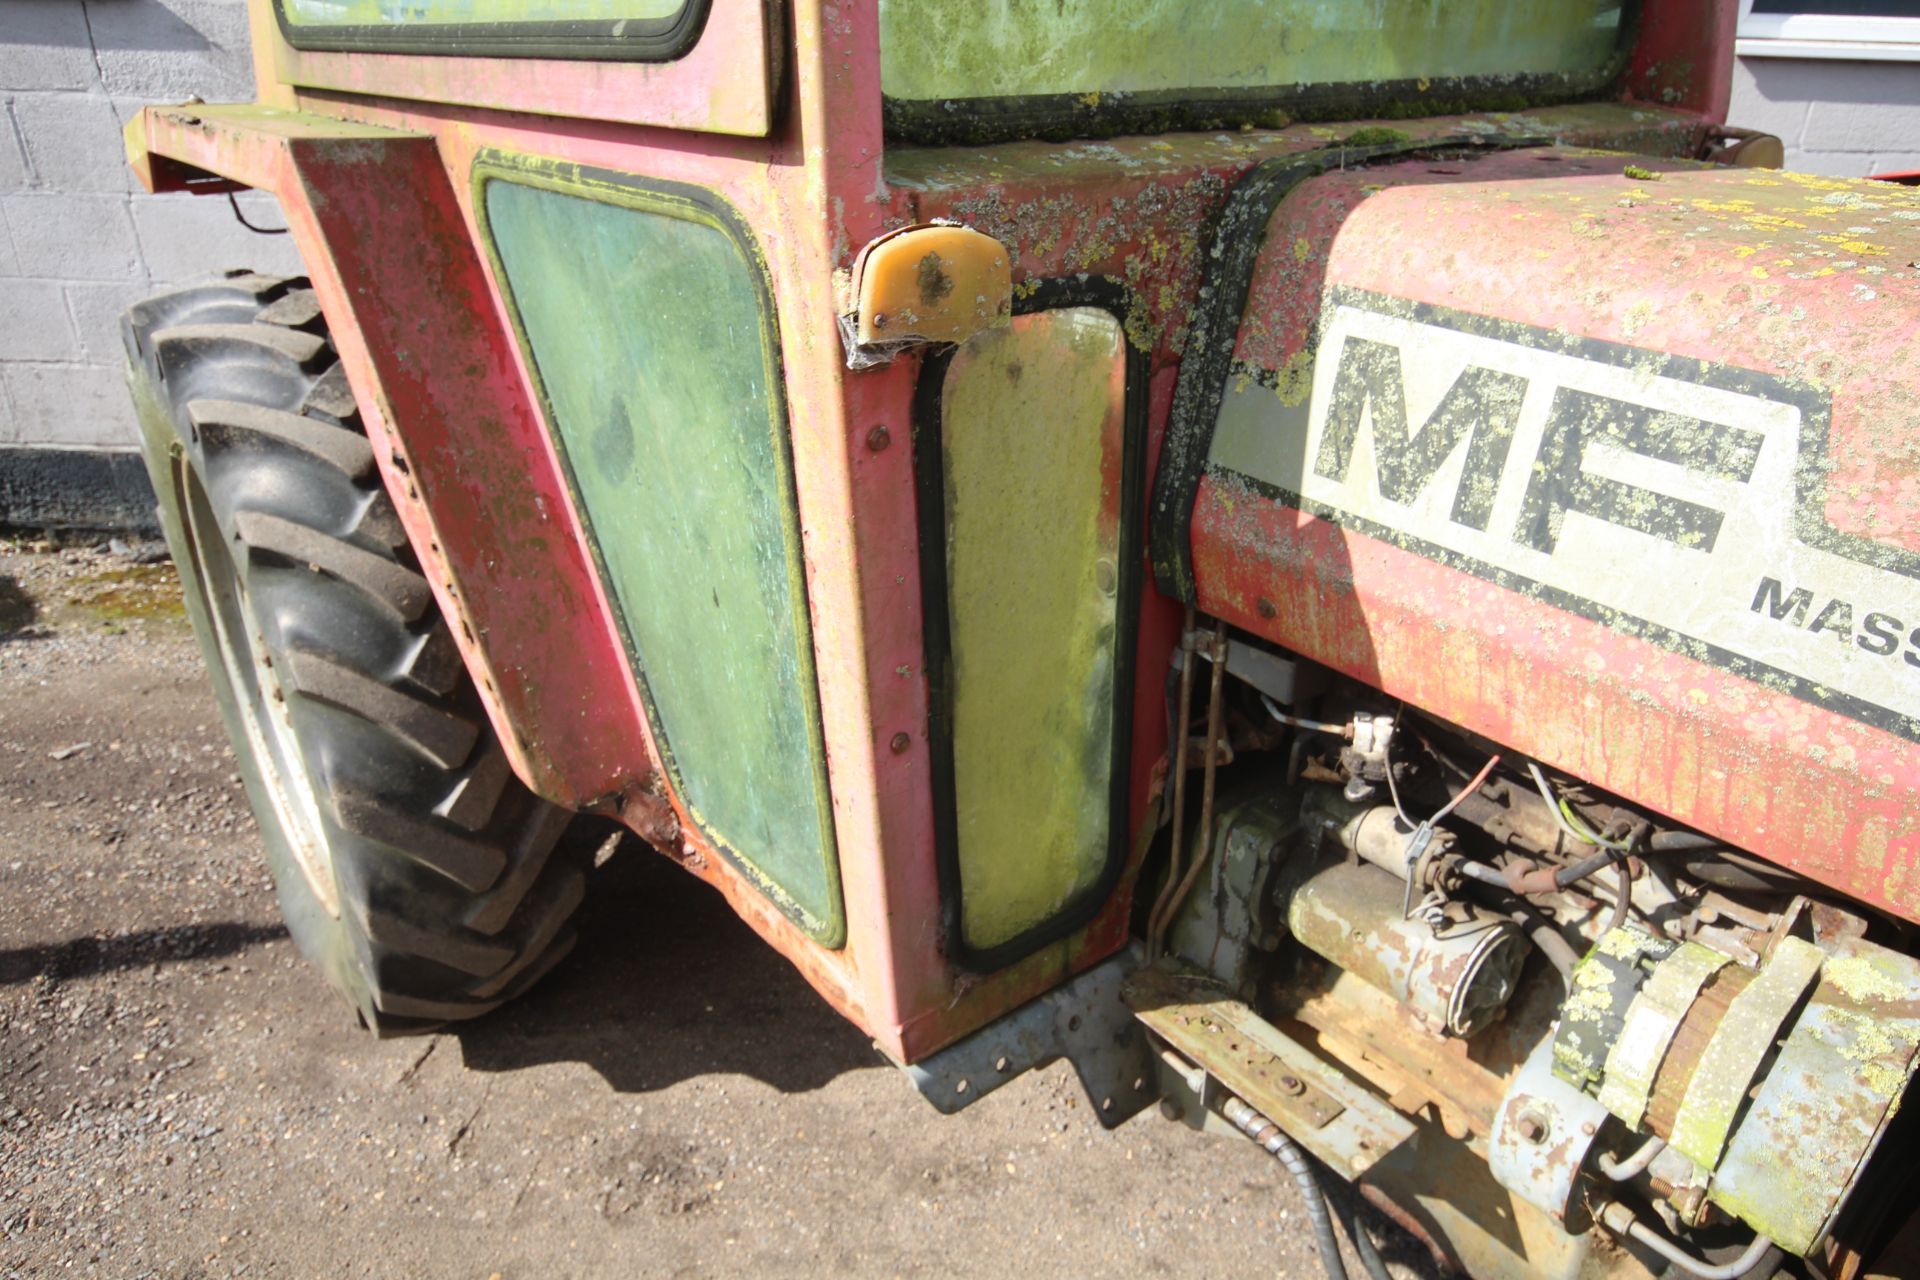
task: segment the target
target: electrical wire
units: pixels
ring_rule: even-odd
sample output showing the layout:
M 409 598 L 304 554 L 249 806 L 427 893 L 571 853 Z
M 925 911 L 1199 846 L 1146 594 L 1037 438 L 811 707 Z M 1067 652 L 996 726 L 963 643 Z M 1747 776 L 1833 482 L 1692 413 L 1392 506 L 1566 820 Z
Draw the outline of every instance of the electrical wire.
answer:
M 1537 762 L 1528 761 L 1527 769 L 1541 797 L 1562 833 L 1575 842 L 1596 845 L 1602 843 L 1597 839 L 1592 839 L 1576 830 L 1569 822 L 1562 809 L 1562 803 L 1552 790 Z
M 1622 852 L 1631 851 L 1631 844 L 1606 838 L 1594 832 L 1591 828 L 1563 796 L 1558 802 L 1562 815 L 1581 840 L 1596 846 Z
M 1453 812 L 1456 807 L 1470 795 L 1476 792 L 1486 781 L 1502 758 L 1497 754 L 1490 757 L 1476 775 L 1463 787 L 1438 811 L 1426 820 L 1429 826 L 1436 824 Z
M 1383 750 L 1383 762 L 1390 799 L 1401 822 L 1411 830 L 1418 826 L 1409 816 L 1398 793 L 1391 756 L 1391 749 L 1393 741 L 1398 735 L 1400 725 L 1404 722 L 1405 712 L 1405 704 L 1403 700 L 1399 716 L 1395 720 L 1395 732 L 1390 734 Z
M 290 227 L 275 228 L 258 226 L 248 220 L 238 204 L 236 192 L 229 190 L 227 194 L 234 218 L 246 229 L 254 234 L 265 235 L 283 235 L 289 233 Z
M 1556 796 L 1537 763 L 1529 760 L 1527 767 L 1539 793 L 1553 815 L 1562 832 L 1577 842 L 1600 848 L 1601 852 L 1555 873 L 1553 882 L 1557 888 L 1569 888 L 1613 864 L 1617 869 L 1615 896 L 1607 927 L 1609 932 L 1625 924 L 1631 906 L 1632 870 L 1628 861 L 1633 845 L 1607 839 L 1592 831 L 1564 798 Z

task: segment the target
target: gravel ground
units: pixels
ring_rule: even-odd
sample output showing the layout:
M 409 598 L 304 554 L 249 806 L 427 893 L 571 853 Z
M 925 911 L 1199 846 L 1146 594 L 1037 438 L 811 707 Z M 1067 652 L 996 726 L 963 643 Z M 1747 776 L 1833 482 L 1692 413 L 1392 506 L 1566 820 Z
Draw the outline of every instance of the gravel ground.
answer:
M 0 1275 L 475 1277 L 817 1275 L 981 1277 L 1319 1275 L 1297 1194 L 1276 1163 L 1247 1143 L 1201 1137 L 1149 1115 L 1109 1134 L 1092 1120 L 1064 1063 L 1010 1085 L 955 1118 L 941 1118 L 707 889 L 628 837 L 603 850 L 575 953 L 528 999 L 450 1034 L 382 1043 L 365 1036 L 287 940 L 170 568 L 115 551 L 0 542 L 0 1178 Z

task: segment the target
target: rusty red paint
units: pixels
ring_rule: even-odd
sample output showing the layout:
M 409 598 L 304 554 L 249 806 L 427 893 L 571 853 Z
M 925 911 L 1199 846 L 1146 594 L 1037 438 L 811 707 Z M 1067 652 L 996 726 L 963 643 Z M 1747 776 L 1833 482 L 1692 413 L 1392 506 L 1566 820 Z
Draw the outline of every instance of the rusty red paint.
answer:
M 432 139 L 424 135 L 336 125 L 309 116 L 204 108 L 149 111 L 146 138 L 154 151 L 276 191 L 293 226 L 368 426 L 382 473 L 416 551 L 518 770 L 535 789 L 558 802 L 580 807 L 644 782 L 649 771 L 639 725 L 632 715 L 611 714 L 606 691 L 626 685 L 626 672 L 549 443 L 518 370 L 510 336 L 492 305 L 482 263 Z
M 1459 178 L 1416 163 L 1320 179 L 1298 193 L 1276 219 L 1276 231 L 1310 246 L 1301 256 L 1276 246 L 1263 261 L 1236 354 L 1251 365 L 1299 378 L 1325 285 L 1349 287 L 1726 366 L 1807 380 L 1833 397 L 1826 519 L 1837 531 L 1911 550 L 1920 546 L 1909 423 L 1920 422 L 1920 291 L 1910 274 L 1875 267 L 1920 256 L 1920 238 L 1895 223 L 1865 231 L 1854 185 L 1796 175 L 1651 165 L 1652 180 L 1624 177 L 1624 158 L 1555 161 L 1522 151 L 1478 160 Z M 1203 483 L 1192 529 L 1201 607 L 1330 663 L 1374 686 L 1899 915 L 1920 920 L 1920 763 L 1910 743 L 1885 731 L 1358 533 L 1268 502 L 1221 476 Z M 1279 602 L 1277 618 L 1262 616 L 1261 598 Z
M 776 95 L 766 9 L 751 0 L 716 0 L 707 38 L 681 62 L 658 66 L 291 52 L 258 0 L 251 9 L 262 101 L 319 115 L 151 110 L 135 159 L 145 181 L 164 187 L 212 173 L 280 195 L 376 439 L 392 442 L 381 464 L 418 554 L 451 616 L 519 772 L 554 799 L 601 802 L 727 896 L 737 911 L 892 1056 L 911 1061 L 954 1040 L 1123 947 L 1141 843 L 1110 907 L 1079 932 L 992 976 L 956 972 L 943 953 L 924 727 L 927 717 L 911 450 L 868 448 L 874 430 L 909 431 L 916 358 L 850 376 L 841 363 L 832 277 L 872 238 L 907 222 L 954 216 L 1008 242 L 1019 280 L 1087 271 L 1124 280 L 1136 295 L 1128 335 L 1149 352 L 1149 459 L 1157 459 L 1204 254 L 1206 223 L 1231 183 L 1264 157 L 1327 147 L 1363 123 L 1081 144 L 1021 143 L 969 152 L 886 151 L 881 131 L 877 0 L 789 6 L 788 64 Z M 661 780 L 642 707 L 627 675 L 606 595 L 591 567 L 494 282 L 478 252 L 469 176 L 475 155 L 489 148 L 701 185 L 732 205 L 767 247 L 782 341 L 820 699 L 849 928 L 846 947 L 829 953 L 804 937 L 701 839 Z M 1598 104 L 1479 118 L 1474 129 L 1690 155 L 1720 92 L 1710 85 L 1671 108 Z M 1136 832 L 1153 808 L 1156 765 L 1164 751 L 1162 691 L 1180 606 L 1149 591 L 1140 615 L 1131 808 Z M 1270 574 L 1256 590 L 1254 560 L 1205 568 L 1219 612 L 1258 631 L 1290 616 Z M 1698 4 L 1645 5 L 1651 15 L 1645 65 L 1674 68 L 1687 47 L 1726 61 L 1723 21 L 1689 47 L 1685 23 Z M 1392 122 L 1412 139 L 1458 132 L 1460 120 Z M 1334 627 L 1347 600 L 1336 592 L 1326 612 Z
M 274 33 L 261 51 L 271 58 L 271 77 L 284 85 L 333 92 L 612 121 L 680 130 L 760 137 L 771 131 L 779 46 L 768 8 L 761 0 L 712 0 L 701 37 L 681 58 L 658 62 L 438 56 L 414 53 L 338 52 L 294 49 Z
M 1713 123 L 1725 123 L 1731 92 L 1733 61 L 1730 55 L 1740 6 L 1733 0 L 1673 0 L 1663 4 L 1644 4 L 1640 10 L 1640 27 L 1624 87 L 1630 97 L 1696 113 Z

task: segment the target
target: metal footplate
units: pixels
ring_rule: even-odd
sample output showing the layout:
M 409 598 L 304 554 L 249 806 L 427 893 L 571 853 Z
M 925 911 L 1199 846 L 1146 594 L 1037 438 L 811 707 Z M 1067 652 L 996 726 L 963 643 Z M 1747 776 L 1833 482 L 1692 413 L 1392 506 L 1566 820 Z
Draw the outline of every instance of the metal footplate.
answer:
M 1120 993 L 1135 1017 L 1158 1039 L 1278 1125 L 1288 1135 L 1332 1168 L 1356 1179 L 1415 1134 L 1413 1124 L 1208 979 L 1159 969 L 1144 969 L 1127 978 Z

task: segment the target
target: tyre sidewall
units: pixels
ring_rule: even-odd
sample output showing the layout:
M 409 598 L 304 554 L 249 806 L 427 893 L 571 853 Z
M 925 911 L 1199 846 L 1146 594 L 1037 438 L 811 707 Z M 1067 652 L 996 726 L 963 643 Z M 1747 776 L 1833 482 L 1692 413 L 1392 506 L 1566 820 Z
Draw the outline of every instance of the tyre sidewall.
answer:
M 142 452 L 160 509 L 160 523 L 180 579 L 183 597 L 232 749 L 236 767 L 252 808 L 287 928 L 298 949 L 358 1011 L 372 1001 L 355 956 L 353 942 L 342 923 L 316 896 L 296 855 L 265 773 L 273 763 L 259 759 L 249 745 L 248 715 L 219 644 L 214 609 L 203 576 L 207 569 L 186 533 L 192 526 L 185 484 L 198 485 L 218 520 L 232 518 L 211 501 L 202 454 L 181 438 L 172 412 L 137 365 L 128 376 L 145 445 Z

